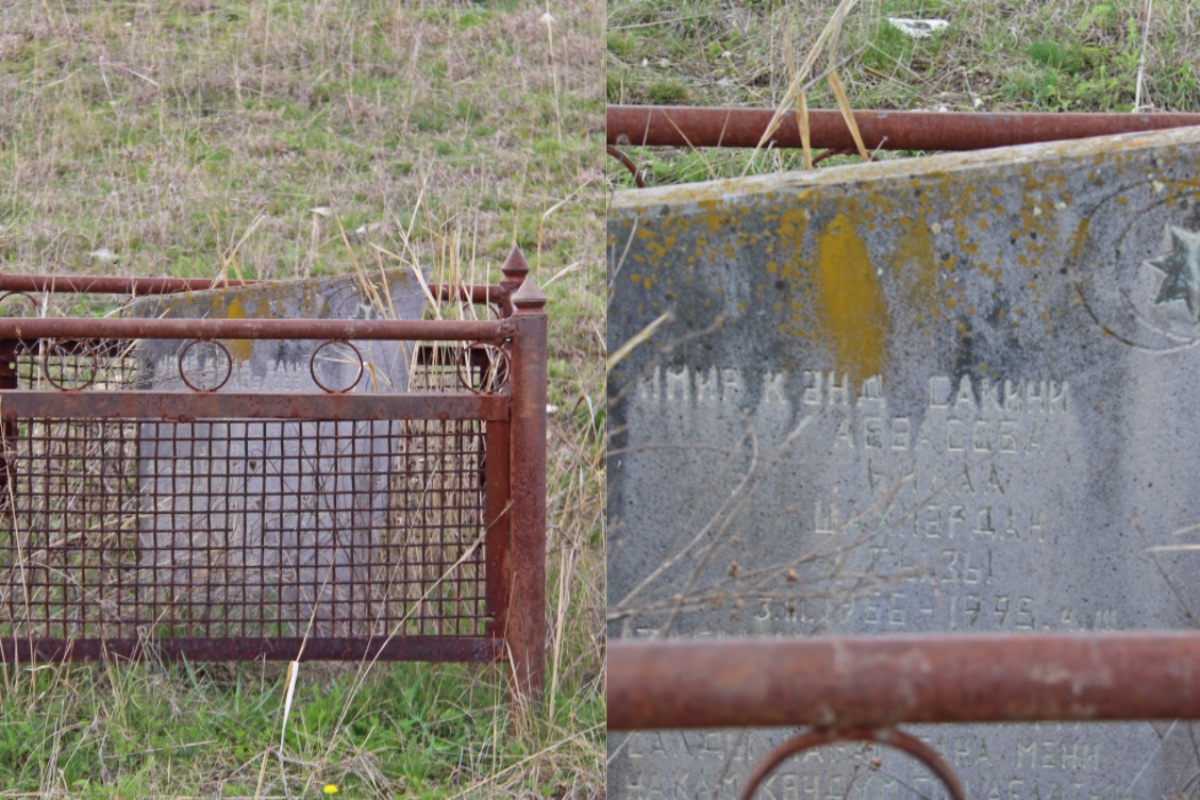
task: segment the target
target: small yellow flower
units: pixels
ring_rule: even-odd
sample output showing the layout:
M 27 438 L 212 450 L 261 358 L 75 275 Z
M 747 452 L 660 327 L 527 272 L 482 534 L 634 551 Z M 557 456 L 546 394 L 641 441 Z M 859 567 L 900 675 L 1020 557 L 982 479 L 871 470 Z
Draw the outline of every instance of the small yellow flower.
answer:
M 323 792 L 328 795 L 332 795 L 338 793 L 338 787 L 333 784 L 328 784 L 323 787 Z

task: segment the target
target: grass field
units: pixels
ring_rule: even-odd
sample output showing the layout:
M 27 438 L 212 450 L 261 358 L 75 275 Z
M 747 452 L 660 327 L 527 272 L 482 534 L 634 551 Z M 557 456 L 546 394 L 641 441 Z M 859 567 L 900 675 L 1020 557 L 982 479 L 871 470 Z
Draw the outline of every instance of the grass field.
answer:
M 301 665 L 289 721 L 283 726 L 285 664 L 78 664 L 0 669 L 0 797 L 146 796 L 317 797 L 332 785 L 345 797 L 597 797 L 604 793 L 603 267 L 603 6 L 583 0 L 459 2 L 169 0 L 163 3 L 81 0 L 69 3 L 7 2 L 0 14 L 0 269 L 11 272 L 292 278 L 419 264 L 437 281 L 492 281 L 511 246 L 519 244 L 550 301 L 550 393 L 547 702 L 515 727 L 507 706 L 505 669 L 452 665 Z
M 1050 3 L 1002 2 L 952 2 L 948 0 L 862 0 L 846 16 L 832 63 L 823 49 L 805 91 L 809 108 L 837 107 L 825 72 L 834 65 L 852 108 L 967 111 L 1200 111 L 1200 8 L 1186 0 L 1067 0 Z M 703 0 L 683 7 L 663 0 L 609 0 L 606 90 L 609 103 L 653 103 L 677 105 L 776 107 L 838 5 L 835 0 L 765 0 L 732 4 Z M 628 149 L 628 154 L 648 173 L 651 185 L 803 168 L 800 151 L 763 153 L 748 165 L 745 152 Z M 914 39 L 889 22 L 889 18 L 939 19 L 948 23 L 929 37 Z M 613 187 L 633 185 L 624 168 L 611 158 L 607 171 Z M 822 162 L 827 165 L 857 160 L 838 157 Z

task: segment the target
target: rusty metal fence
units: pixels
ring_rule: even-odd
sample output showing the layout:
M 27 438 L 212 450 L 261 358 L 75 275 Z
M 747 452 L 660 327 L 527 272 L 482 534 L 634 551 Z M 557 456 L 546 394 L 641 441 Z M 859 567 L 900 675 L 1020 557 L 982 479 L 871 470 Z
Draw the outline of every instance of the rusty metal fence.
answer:
M 1119 114 L 1115 113 L 978 113 L 866 110 L 853 113 L 866 150 L 962 151 L 1200 125 L 1200 113 Z M 708 148 L 801 148 L 803 143 L 795 111 L 787 111 L 776 120 L 776 109 L 635 105 L 610 105 L 606 113 L 608 154 L 628 168 L 639 188 L 645 186 L 644 177 L 632 159 L 618 148 L 628 146 Z M 854 138 L 840 110 L 809 110 L 809 147 L 826 151 L 814 158 L 814 164 L 830 156 L 857 153 Z
M 802 726 L 810 729 L 787 740 L 766 754 L 747 778 L 740 797 L 749 799 L 775 768 L 800 752 L 840 741 L 868 741 L 896 748 L 926 764 L 954 800 L 967 796 L 953 768 L 929 745 L 895 727 L 902 724 L 1118 721 L 1200 719 L 1200 634 L 1189 632 L 1116 632 L 1099 634 L 931 635 L 704 641 L 611 641 L 608 650 L 608 728 L 615 731 Z
M 5 311 L 30 314 L 0 318 L 0 661 L 135 657 L 145 651 L 197 660 L 286 659 L 360 659 L 511 662 L 515 690 L 536 695 L 544 682 L 544 614 L 546 303 L 519 252 L 513 251 L 497 286 L 431 287 L 441 298 L 495 308 L 497 318 L 477 320 L 334 320 L 55 318 L 43 314 L 50 298 L 78 302 L 102 293 L 133 295 L 176 293 L 210 286 L 200 281 L 0 276 Z M 224 388 L 236 350 L 254 340 L 272 340 L 308 361 L 308 384 L 291 393 Z M 363 342 L 403 346 L 409 365 L 408 390 L 355 386 L 372 377 Z M 163 341 L 175 347 L 178 381 L 151 380 L 147 349 Z

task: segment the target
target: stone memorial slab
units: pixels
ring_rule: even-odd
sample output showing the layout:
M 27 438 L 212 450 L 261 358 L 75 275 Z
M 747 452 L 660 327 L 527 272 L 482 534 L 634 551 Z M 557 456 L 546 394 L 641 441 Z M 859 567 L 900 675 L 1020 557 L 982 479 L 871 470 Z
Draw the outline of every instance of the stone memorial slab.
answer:
M 1194 628 L 1200 606 L 1200 554 L 1178 549 L 1200 539 L 1200 130 L 1185 129 L 618 193 L 610 200 L 608 349 L 629 349 L 610 376 L 608 633 L 617 638 L 946 632 L 1049 632 Z M 971 798 L 1152 798 L 1192 796 L 1200 770 L 1191 722 L 916 727 L 961 776 Z M 734 797 L 754 764 L 789 732 L 698 732 L 611 736 L 608 791 L 612 798 Z M 786 798 L 890 798 L 945 795 L 924 770 L 893 752 L 844 745 L 790 761 L 776 772 L 759 795 Z
M 158 602 L 190 607 L 193 614 L 208 613 L 207 604 L 217 604 L 222 620 L 260 623 L 283 618 L 284 635 L 301 635 L 311 618 L 317 635 L 349 634 L 336 621 L 371 619 L 367 586 L 376 589 L 386 584 L 382 551 L 377 532 L 385 526 L 397 432 L 388 421 L 227 421 L 141 424 L 139 439 L 141 565 L 153 568 Z M 414 352 L 411 342 L 354 341 L 348 346 L 312 340 L 232 340 L 219 343 L 158 339 L 137 344 L 138 384 L 154 390 L 280 393 L 337 391 L 406 392 Z M 303 319 L 420 319 L 425 305 L 424 289 L 409 271 L 395 271 L 368 278 L 356 275 L 268 284 L 145 298 L 132 304 L 126 314 L 144 317 Z

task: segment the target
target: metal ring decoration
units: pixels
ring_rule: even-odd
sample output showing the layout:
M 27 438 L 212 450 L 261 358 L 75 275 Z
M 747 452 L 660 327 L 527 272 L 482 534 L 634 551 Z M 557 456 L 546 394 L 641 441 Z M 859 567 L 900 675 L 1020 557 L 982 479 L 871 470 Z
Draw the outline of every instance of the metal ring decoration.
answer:
M 38 303 L 33 296 L 25 292 L 19 291 L 8 291 L 0 295 L 0 304 L 1 304 L 10 297 L 15 296 L 22 297 L 29 301 L 35 314 L 39 312 L 40 308 Z
M 507 351 L 496 346 L 480 342 L 472 342 L 464 345 L 455 358 L 455 372 L 460 384 L 468 391 L 479 395 L 496 393 L 507 387 L 509 376 L 509 360 Z M 490 365 L 484 373 L 481 387 L 476 387 L 472 373 L 474 366 L 471 362 L 472 352 L 484 352 L 490 355 Z
M 740 800 L 750 800 L 764 779 L 787 758 L 807 750 L 841 741 L 873 742 L 889 746 L 902 751 L 922 762 L 943 784 L 952 800 L 965 800 L 965 792 L 957 776 L 936 751 L 915 737 L 893 728 L 879 728 L 865 729 L 854 729 L 809 731 L 788 739 L 776 747 L 761 760 L 747 780 L 740 795 Z
M 860 154 L 856 148 L 844 148 L 830 149 L 825 151 L 814 158 L 812 164 L 814 167 L 828 158 L 839 156 L 855 156 Z M 869 163 L 875 160 L 872 154 L 868 152 L 866 160 Z
M 42 361 L 42 370 L 47 381 L 56 389 L 63 391 L 76 391 L 88 388 L 95 382 L 100 371 L 99 359 L 95 349 L 90 343 L 69 340 L 77 343 L 77 348 L 72 351 L 60 347 L 60 340 L 54 339 L 44 349 Z M 91 360 L 90 375 L 80 384 L 73 386 L 68 386 L 56 379 L 51 370 L 51 356 L 60 353 L 64 355 L 84 355 Z
M 646 183 L 643 176 L 636 165 L 630 157 L 615 148 L 611 146 L 606 146 L 606 154 L 620 161 L 632 174 L 637 188 L 646 188 Z
M 333 394 L 342 394 L 353 390 L 361 381 L 365 371 L 365 364 L 361 353 L 353 343 L 347 340 L 326 340 L 314 350 L 310 358 L 310 373 L 315 384 L 326 393 Z M 316 365 L 318 355 L 325 347 L 343 345 L 351 349 L 358 362 L 358 370 L 352 382 L 347 386 L 340 389 L 332 388 L 323 383 L 318 376 L 318 371 Z
M 218 391 L 228 382 L 232 373 L 232 358 L 227 348 L 218 341 L 210 339 L 197 339 L 191 341 L 180 350 L 177 356 L 177 364 L 180 377 L 184 384 L 193 391 L 200 393 L 209 393 Z M 187 377 L 184 366 L 187 353 L 197 344 L 209 344 L 215 347 L 224 355 L 226 365 L 224 377 L 212 387 L 204 388 L 196 385 Z

